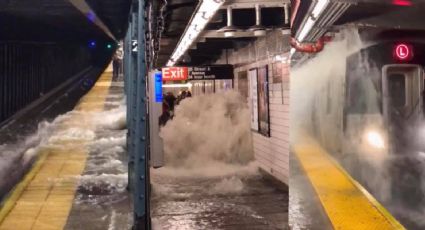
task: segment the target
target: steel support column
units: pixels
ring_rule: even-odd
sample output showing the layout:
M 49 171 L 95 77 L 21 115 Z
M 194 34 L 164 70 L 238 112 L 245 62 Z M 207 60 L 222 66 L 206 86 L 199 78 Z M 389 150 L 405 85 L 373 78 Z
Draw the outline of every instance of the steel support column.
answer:
M 145 0 L 137 0 L 132 7 L 132 13 L 129 31 L 125 40 L 126 44 L 126 53 L 125 60 L 127 95 L 127 121 L 128 127 L 127 142 L 129 157 L 129 188 L 132 192 L 133 196 L 134 216 L 134 224 L 133 229 L 140 230 L 146 230 L 150 229 L 149 207 L 149 181 L 148 172 L 149 168 L 148 163 L 148 142 L 149 138 L 147 130 L 148 129 L 147 116 L 147 69 L 145 57 Z M 137 52 L 134 51 L 133 41 L 137 41 Z
M 131 15 L 129 26 L 125 40 L 125 44 L 124 47 L 125 51 L 124 58 L 124 70 L 126 90 L 125 92 L 126 94 L 127 112 L 126 116 L 127 124 L 127 141 L 128 163 L 128 189 L 132 191 L 132 182 L 134 163 L 134 146 L 133 142 L 134 130 L 133 119 L 134 115 L 133 114 L 135 103 L 133 103 L 133 97 L 135 90 L 135 86 L 134 81 L 136 72 L 134 70 L 137 66 L 135 62 L 136 61 L 132 53 L 132 49 L 133 27 L 133 18 Z
M 134 220 L 134 225 L 136 229 L 149 229 L 149 217 L 147 208 L 148 202 L 148 179 L 147 175 L 148 165 L 148 139 L 149 139 L 147 131 L 147 95 L 146 91 L 147 87 L 147 72 L 145 56 L 145 0 L 139 0 L 138 9 L 138 27 L 137 38 L 138 43 L 137 62 L 138 69 L 137 76 L 136 120 L 135 125 L 136 131 L 135 162 L 134 195 L 134 207 L 135 211 Z
M 137 41 L 137 4 L 132 9 L 131 18 L 128 35 L 126 39 L 127 45 L 126 44 L 127 56 L 125 56 L 127 65 L 126 66 L 126 77 L 128 89 L 127 93 L 127 125 L 128 127 L 127 138 L 128 160 L 129 158 L 128 167 L 128 186 L 129 190 L 133 191 L 134 168 L 136 131 L 135 127 L 136 115 L 137 81 L 137 73 L 138 69 L 137 60 L 137 51 L 134 51 L 132 45 L 133 41 Z

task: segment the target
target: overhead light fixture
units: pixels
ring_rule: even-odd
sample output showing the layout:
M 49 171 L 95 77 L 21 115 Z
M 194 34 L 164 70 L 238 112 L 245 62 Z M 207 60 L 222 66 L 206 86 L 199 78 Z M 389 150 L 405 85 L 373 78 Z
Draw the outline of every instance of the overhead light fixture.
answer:
M 290 50 L 289 59 L 292 59 L 292 56 L 295 54 L 296 50 L 295 48 L 291 48 Z
M 167 63 L 167 66 L 173 66 L 181 57 L 187 50 L 196 39 L 224 2 L 224 0 L 202 0 L 197 6 L 193 15 L 182 36 L 170 59 Z
M 298 35 L 297 40 L 300 42 L 302 42 L 307 35 L 310 31 L 312 28 L 314 24 L 314 21 L 310 18 L 312 17 L 309 17 L 306 22 L 302 28 L 301 32 Z
M 217 31 L 224 33 L 224 37 L 233 37 L 235 34 L 239 29 L 233 25 L 233 21 L 232 10 L 231 6 L 228 6 L 227 9 L 227 26 L 224 27 Z
M 284 26 L 283 26 L 281 31 L 282 33 L 282 35 L 287 35 L 291 33 L 289 32 L 291 32 L 289 28 L 285 27 L 285 25 L 289 24 L 289 4 L 285 4 L 284 7 Z
M 296 38 L 298 42 L 303 42 L 303 41 L 314 25 L 316 21 L 323 11 L 328 4 L 329 2 L 329 0 L 318 0 L 315 5 L 311 13 L 301 30 L 301 31 Z
M 266 35 L 266 29 L 265 27 L 261 25 L 261 8 L 259 4 L 257 4 L 255 5 L 256 19 L 256 25 L 251 27 L 249 30 L 254 32 L 254 36 L 262 36 Z
M 290 16 L 289 11 L 289 4 L 285 4 L 284 7 L 284 22 L 285 24 L 289 24 L 289 14 Z
M 191 88 L 192 86 L 192 84 L 191 83 L 188 83 L 184 84 L 163 84 L 162 87 L 165 88 L 179 88 L 184 87 Z

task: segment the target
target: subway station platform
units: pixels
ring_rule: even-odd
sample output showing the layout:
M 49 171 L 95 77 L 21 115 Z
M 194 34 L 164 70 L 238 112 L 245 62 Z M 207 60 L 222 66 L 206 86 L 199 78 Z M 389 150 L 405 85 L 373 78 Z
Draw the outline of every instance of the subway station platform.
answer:
M 31 154 L 38 154 L 35 162 L 30 170 L 3 201 L 0 211 L 0 230 L 59 229 L 77 230 L 132 229 L 134 212 L 131 191 L 127 190 L 128 171 L 126 150 L 125 103 L 123 78 L 113 79 L 111 71 L 107 70 L 103 73 L 90 91 L 82 97 L 73 110 L 57 117 L 51 122 L 52 132 Z M 151 208 L 152 229 L 245 229 L 283 230 L 288 229 L 288 207 L 289 191 L 287 187 L 259 170 L 255 163 L 243 166 L 236 165 L 226 168 L 230 172 L 222 173 L 224 169 L 206 165 L 218 173 L 200 177 L 199 172 L 184 169 L 178 170 L 167 167 L 151 170 L 152 196 L 150 200 Z
M 342 229 L 346 230 L 353 229 L 359 230 L 360 229 L 405 229 L 383 206 L 356 181 L 332 158 L 328 152 L 312 139 L 299 143 L 293 146 L 290 162 L 291 168 L 290 186 L 291 190 L 290 197 L 290 224 L 293 229 Z
M 288 230 L 288 188 L 282 185 L 258 171 L 254 166 L 225 175 L 208 176 L 204 177 L 197 174 L 190 176 L 177 176 L 153 170 L 152 175 L 153 191 L 151 215 L 154 229 L 211 229 L 234 230 Z
M 54 122 L 54 130 L 47 143 L 43 143 L 36 149 L 34 154 L 38 154 L 37 160 L 23 179 L 13 190 L 3 202 L 0 212 L 0 229 L 10 230 L 23 229 L 106 229 L 110 228 L 119 229 L 126 229 L 131 222 L 129 218 L 131 212 L 130 203 L 125 189 L 126 185 L 126 164 L 123 146 L 126 142 L 122 137 L 120 142 L 109 146 L 110 149 L 119 148 L 110 158 L 106 159 L 96 151 L 96 143 L 109 141 L 113 143 L 125 134 L 125 130 L 115 129 L 104 130 L 105 123 L 98 119 L 107 119 L 118 105 L 123 95 L 123 87 L 116 79 L 112 79 L 112 73 L 108 71 L 103 73 L 90 91 L 78 103 L 74 110 L 56 118 Z M 106 160 L 114 163 L 113 167 L 101 164 Z M 102 155 L 106 155 L 108 146 L 103 145 Z M 125 218 L 118 218 L 122 214 Z

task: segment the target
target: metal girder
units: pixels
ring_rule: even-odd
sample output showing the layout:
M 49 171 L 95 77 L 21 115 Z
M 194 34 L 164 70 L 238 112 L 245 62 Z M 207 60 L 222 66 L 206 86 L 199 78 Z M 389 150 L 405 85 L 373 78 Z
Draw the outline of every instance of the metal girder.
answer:
M 145 0 L 138 0 L 137 5 L 132 7 L 131 20 L 130 26 L 125 41 L 125 50 L 126 54 L 124 58 L 127 101 L 127 121 L 128 127 L 127 142 L 129 158 L 129 169 L 128 173 L 129 181 L 129 188 L 132 192 L 134 212 L 134 224 L 133 229 L 138 230 L 145 230 L 150 229 L 149 200 L 149 168 L 148 164 L 149 156 L 148 142 L 149 140 L 148 131 L 147 108 L 147 96 L 146 92 L 147 78 L 147 71 L 145 51 L 145 33 L 146 29 L 145 14 Z M 137 52 L 135 49 L 134 42 L 137 42 Z
M 225 9 L 229 6 L 231 6 L 233 10 L 234 9 L 243 9 L 254 8 L 256 4 L 260 4 L 262 8 L 263 7 L 267 7 L 265 8 L 272 7 L 284 7 L 286 3 L 287 4 L 290 4 L 290 0 L 264 0 L 260 1 L 256 0 L 228 0 L 221 8 L 221 9 Z
M 204 30 L 201 36 L 205 38 L 225 38 L 229 39 L 238 38 L 256 38 L 256 37 L 252 31 L 244 30 L 246 31 L 237 31 L 231 36 L 233 37 L 225 37 L 225 34 L 216 30 Z M 269 31 L 274 30 L 270 28 Z
M 318 15 L 311 14 L 317 9 L 318 3 L 310 4 L 308 8 L 307 12 L 300 16 L 302 20 L 297 28 L 292 27 L 295 37 L 299 42 L 315 42 L 327 32 L 327 31 L 334 23 L 351 5 L 350 3 L 346 3 L 334 1 L 331 1 L 326 5 Z M 297 11 L 299 15 L 301 11 Z M 295 16 L 298 17 L 298 15 Z

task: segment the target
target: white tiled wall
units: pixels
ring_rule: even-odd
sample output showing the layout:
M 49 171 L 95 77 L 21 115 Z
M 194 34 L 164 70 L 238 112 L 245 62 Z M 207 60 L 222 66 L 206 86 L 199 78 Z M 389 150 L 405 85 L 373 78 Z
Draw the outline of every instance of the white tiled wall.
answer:
M 242 49 L 228 52 L 228 57 L 223 56 L 217 63 L 223 64 L 226 60 L 235 65 L 235 88 L 238 89 L 237 73 L 241 71 L 245 71 L 252 68 L 261 67 L 265 65 L 269 65 L 269 84 L 270 132 L 271 136 L 267 137 L 253 131 L 253 142 L 256 160 L 259 164 L 261 168 L 279 180 L 287 184 L 289 183 L 289 89 L 289 63 L 283 64 L 283 83 L 272 83 L 272 70 L 271 63 L 276 62 L 276 55 L 288 58 L 289 44 L 284 41 L 290 40 L 284 37 L 279 33 L 269 34 L 269 35 L 263 39 L 259 39 L 246 47 Z
M 253 131 L 253 142 L 256 160 L 257 160 L 261 168 L 269 173 L 284 183 L 288 184 L 289 172 L 289 92 L 289 76 L 287 64 L 284 68 L 284 79 L 283 83 L 272 83 L 271 67 L 269 65 L 269 81 L 271 84 L 269 85 L 270 133 L 270 138 Z M 255 63 L 237 68 L 234 70 L 237 72 L 263 66 L 271 63 L 267 61 L 260 61 Z

